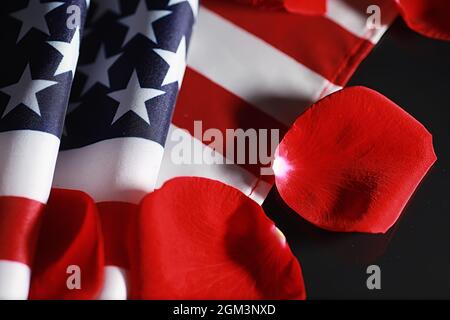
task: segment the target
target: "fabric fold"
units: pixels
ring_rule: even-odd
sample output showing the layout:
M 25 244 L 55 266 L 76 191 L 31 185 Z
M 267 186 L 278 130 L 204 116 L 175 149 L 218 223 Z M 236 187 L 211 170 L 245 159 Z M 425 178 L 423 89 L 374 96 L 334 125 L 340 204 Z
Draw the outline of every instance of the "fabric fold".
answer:
M 153 191 L 163 156 L 165 142 L 179 90 L 181 86 L 185 68 L 187 50 L 197 10 L 197 1 L 149 1 L 143 0 L 135 1 L 100 0 L 91 2 L 89 19 L 82 43 L 79 62 L 65 124 L 65 128 L 53 183 L 54 187 L 80 190 L 90 195 L 98 205 L 101 213 L 101 221 L 104 228 L 106 269 L 104 290 L 100 294 L 99 299 L 127 299 L 127 278 L 128 261 L 126 247 L 127 232 L 125 226 L 132 217 L 132 208 L 148 193 Z
M 64 1 L 21 1 L 9 0 L 2 2 L 0 24 L 2 30 L 12 30 L 1 34 L 2 46 L 0 64 L 2 75 L 0 82 L 0 175 L 0 219 L 2 223 L 2 229 L 0 233 L 0 299 L 27 299 L 31 267 L 42 210 L 48 200 L 68 101 L 78 56 L 80 39 L 87 10 L 86 1 L 82 0 Z M 17 252 L 12 256 L 7 252 L 13 248 Z
M 32 278 L 29 298 L 38 300 L 47 299 L 72 299 L 96 299 L 103 285 L 104 250 L 103 239 L 98 210 L 93 200 L 86 194 L 79 191 L 59 189 L 52 189 L 49 200 L 45 208 L 39 235 L 35 260 L 32 266 Z

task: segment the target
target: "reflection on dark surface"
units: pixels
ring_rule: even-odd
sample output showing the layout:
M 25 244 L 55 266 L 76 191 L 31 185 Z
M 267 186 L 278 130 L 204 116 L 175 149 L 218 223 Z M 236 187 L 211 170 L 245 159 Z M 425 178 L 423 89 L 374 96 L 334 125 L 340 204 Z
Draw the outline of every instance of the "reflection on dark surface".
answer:
M 425 38 L 409 30 L 401 20 L 397 19 L 377 47 L 362 64 L 348 85 L 364 85 L 380 92 L 401 106 L 424 125 L 433 135 L 434 146 L 438 160 L 423 181 L 396 224 L 387 233 L 378 235 L 330 232 L 316 228 L 287 207 L 274 188 L 264 204 L 264 209 L 269 216 L 285 234 L 292 250 L 299 259 L 303 269 L 308 298 L 313 299 L 343 298 L 366 299 L 405 299 L 450 298 L 450 178 L 449 174 L 450 150 L 450 43 Z M 375 263 L 381 267 L 381 290 L 368 290 L 366 286 L 366 267 Z

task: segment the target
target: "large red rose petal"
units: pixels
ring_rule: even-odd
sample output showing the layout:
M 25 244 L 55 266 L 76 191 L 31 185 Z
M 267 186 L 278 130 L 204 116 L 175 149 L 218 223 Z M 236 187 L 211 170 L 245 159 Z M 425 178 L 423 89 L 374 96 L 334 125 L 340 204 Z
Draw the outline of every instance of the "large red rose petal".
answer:
M 305 290 L 300 266 L 279 231 L 265 215 L 261 207 L 238 190 L 218 182 L 202 178 L 177 178 L 168 182 L 160 189 L 148 195 L 141 204 L 139 219 L 136 259 L 131 271 L 132 298 L 149 299 L 305 299 Z
M 103 269 L 104 265 L 103 244 L 97 210 L 95 204 L 91 198 L 83 192 L 59 189 L 52 189 L 49 200 L 44 213 L 34 262 L 30 293 L 30 299 L 96 299 L 103 284 Z M 77 282 L 70 276 L 79 271 L 81 288 L 77 289 L 72 287 Z
M 410 28 L 426 36 L 433 38 L 450 41 L 450 1 L 446 0 L 396 0 L 397 5 L 404 20 Z
M 326 229 L 336 231 L 384 233 L 395 223 L 407 202 L 423 177 L 435 161 L 436 157 L 433 150 L 431 134 L 417 121 L 394 103 L 379 93 L 364 87 L 351 87 L 335 93 L 319 101 L 297 119 L 278 147 L 274 167 L 277 188 L 284 201 L 300 215 L 317 226 Z

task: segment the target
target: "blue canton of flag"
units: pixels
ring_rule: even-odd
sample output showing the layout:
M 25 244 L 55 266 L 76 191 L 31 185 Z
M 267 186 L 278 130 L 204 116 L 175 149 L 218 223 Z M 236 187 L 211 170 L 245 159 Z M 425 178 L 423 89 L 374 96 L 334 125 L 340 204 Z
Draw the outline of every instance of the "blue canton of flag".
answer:
M 105 1 L 95 2 L 86 30 L 80 55 L 80 60 L 66 120 L 66 125 L 62 143 L 63 149 L 80 147 L 102 140 L 123 137 L 139 137 L 152 140 L 162 145 L 165 141 L 177 95 L 180 88 L 186 64 L 186 49 L 191 35 L 194 13 L 197 9 L 193 1 L 166 0 L 138 1 Z
M 30 129 L 50 133 L 58 137 L 60 136 L 66 107 L 77 62 L 80 43 L 80 36 L 86 12 L 86 1 L 53 1 L 21 0 L 19 1 L 3 1 L 2 8 L 1 30 L 3 30 L 0 66 L 2 73 L 0 81 L 0 132 L 5 131 Z M 69 28 L 67 24 L 68 20 L 67 8 L 74 4 L 79 5 L 81 26 Z

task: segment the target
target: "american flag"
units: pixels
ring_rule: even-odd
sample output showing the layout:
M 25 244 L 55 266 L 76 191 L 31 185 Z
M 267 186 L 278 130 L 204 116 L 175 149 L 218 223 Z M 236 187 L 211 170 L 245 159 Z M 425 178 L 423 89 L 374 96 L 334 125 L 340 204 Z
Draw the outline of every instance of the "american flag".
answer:
M 105 233 L 105 285 L 99 299 L 125 299 L 127 295 L 127 250 L 116 231 L 127 221 L 125 207 L 137 204 L 145 194 L 161 186 L 165 181 L 178 176 L 202 176 L 223 182 L 238 189 L 259 203 L 263 202 L 274 182 L 268 177 L 260 177 L 260 165 L 232 165 L 176 164 L 169 158 L 178 141 L 171 139 L 172 132 L 181 132 L 187 141 L 220 157 L 226 156 L 194 137 L 194 121 L 202 121 L 203 129 L 278 129 L 283 133 L 302 111 L 313 102 L 343 87 L 358 65 L 376 44 L 397 14 L 392 2 L 384 0 L 369 1 L 327 0 L 327 13 L 321 17 L 258 9 L 228 0 L 204 0 L 201 5 L 195 0 L 92 0 L 49 1 L 45 0 L 7 0 L 1 2 L 0 112 L 0 298 L 28 298 L 34 244 L 40 217 L 52 187 L 79 190 L 88 193 L 98 204 Z M 366 8 L 372 4 L 380 5 L 383 25 L 377 29 L 368 28 Z M 71 29 L 68 19 L 79 8 L 82 20 Z

